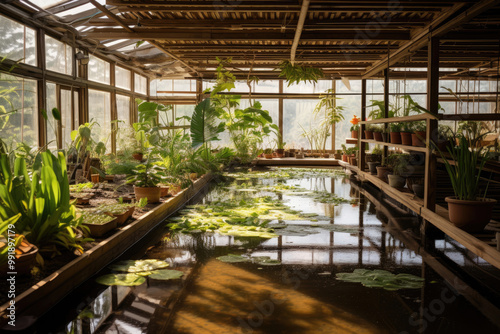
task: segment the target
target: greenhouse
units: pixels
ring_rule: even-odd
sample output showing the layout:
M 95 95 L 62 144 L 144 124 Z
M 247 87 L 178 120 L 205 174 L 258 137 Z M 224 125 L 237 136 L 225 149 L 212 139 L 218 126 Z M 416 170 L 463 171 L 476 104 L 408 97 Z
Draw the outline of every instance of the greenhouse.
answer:
M 500 333 L 500 68 L 500 0 L 271 0 L 2 0 L 0 8 L 0 333 L 176 333 L 180 334 L 293 333 Z

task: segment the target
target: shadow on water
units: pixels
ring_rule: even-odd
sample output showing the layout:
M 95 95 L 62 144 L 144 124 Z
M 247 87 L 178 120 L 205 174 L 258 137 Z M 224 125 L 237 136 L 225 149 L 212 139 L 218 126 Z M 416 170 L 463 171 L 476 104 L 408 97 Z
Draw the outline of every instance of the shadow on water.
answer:
M 154 258 L 168 261 L 170 268 L 185 272 L 182 280 L 158 281 L 148 278 L 145 284 L 134 287 L 103 287 L 90 279 L 38 321 L 35 332 L 46 333 L 319 333 L 496 333 L 500 322 L 498 284 L 499 272 L 483 261 L 474 258 L 451 240 L 441 239 L 423 243 L 420 234 L 420 218 L 400 207 L 373 188 L 356 183 L 341 175 L 331 176 L 306 174 L 302 179 L 277 178 L 273 179 L 255 178 L 238 180 L 233 184 L 239 188 L 268 186 L 287 187 L 317 192 L 303 196 L 284 191 L 271 193 L 267 187 L 254 193 L 229 191 L 219 184 L 206 189 L 192 203 L 208 203 L 221 198 L 249 198 L 253 196 L 271 196 L 282 201 L 292 209 L 327 217 L 326 221 L 287 221 L 291 225 L 298 225 L 302 234 L 283 234 L 271 239 L 249 238 L 211 233 L 173 234 L 163 225 L 150 233 L 141 242 L 123 255 L 122 259 Z M 336 273 L 348 273 L 359 268 L 412 274 L 426 279 L 422 288 L 390 291 L 379 288 L 367 288 L 358 283 L 335 280 Z M 243 254 L 249 256 L 265 256 L 281 261 L 281 265 L 269 266 L 252 263 L 225 263 L 215 258 L 228 254 Z M 350 201 L 332 204 L 324 193 L 334 194 Z M 110 273 L 107 268 L 98 275 Z

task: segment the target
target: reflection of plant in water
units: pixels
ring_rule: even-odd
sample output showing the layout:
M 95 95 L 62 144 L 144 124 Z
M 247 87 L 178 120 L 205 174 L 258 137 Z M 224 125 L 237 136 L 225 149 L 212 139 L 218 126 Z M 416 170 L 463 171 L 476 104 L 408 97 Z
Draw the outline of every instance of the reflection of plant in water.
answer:
M 362 286 L 374 288 L 379 287 L 391 291 L 395 291 L 401 289 L 418 289 L 423 287 L 424 279 L 410 274 L 400 274 L 396 275 L 384 270 L 355 269 L 352 273 L 336 273 L 336 279 L 341 281 L 362 283 Z

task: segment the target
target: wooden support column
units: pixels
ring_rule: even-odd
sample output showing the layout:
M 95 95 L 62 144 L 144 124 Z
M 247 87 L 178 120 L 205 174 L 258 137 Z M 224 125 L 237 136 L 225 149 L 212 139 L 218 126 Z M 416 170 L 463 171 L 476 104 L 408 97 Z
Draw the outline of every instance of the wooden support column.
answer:
M 435 210 L 435 189 L 436 185 L 435 160 L 432 155 L 432 148 L 431 141 L 436 139 L 437 135 L 437 120 L 433 119 L 427 119 L 427 125 L 426 140 L 427 146 L 425 168 L 425 186 L 424 207 L 433 211 Z M 431 38 L 428 49 L 428 62 L 427 95 L 427 109 L 434 113 L 438 114 L 439 82 L 439 38 Z
M 358 162 L 358 167 L 360 171 L 364 171 L 365 169 L 365 162 L 366 154 L 365 150 L 366 146 L 364 142 L 363 144 L 361 141 L 366 125 L 362 123 L 360 126 L 360 133 L 358 137 L 358 146 L 360 150 Z M 366 79 L 362 79 L 361 82 L 361 119 L 362 121 L 366 121 Z
M 117 102 L 116 100 L 117 98 L 116 90 L 112 90 L 110 98 L 111 98 L 111 113 L 110 117 L 112 121 L 116 121 L 118 119 Z M 111 148 L 113 153 L 116 153 L 116 136 L 118 128 L 118 124 L 115 122 L 111 122 Z M 116 78 L 115 63 L 110 63 L 110 82 L 111 86 L 116 87 Z
M 336 123 L 332 124 L 332 130 L 331 128 L 332 133 L 331 137 L 332 153 L 335 153 L 336 143 Z M 334 79 L 332 79 L 332 93 L 334 97 L 336 97 L 336 80 Z M 337 99 L 334 99 L 333 102 L 335 108 L 337 107 L 336 100 Z
M 388 68 L 383 71 L 384 77 L 384 110 L 385 108 L 384 114 L 384 118 L 388 118 L 389 116 L 389 95 L 390 89 L 389 84 L 390 86 L 389 75 L 389 70 Z M 383 152 L 383 159 L 384 163 L 387 157 L 388 153 L 388 146 L 384 145 Z M 387 137 L 388 135 L 388 123 L 384 123 L 383 128 L 384 126 L 384 131 Z
M 283 101 L 283 97 L 280 96 L 279 99 L 278 98 L 279 104 L 279 114 L 278 125 L 280 134 L 282 137 L 283 140 L 283 134 L 284 136 L 283 129 L 283 105 L 284 105 Z M 279 91 L 280 95 L 283 93 L 283 86 L 284 80 L 279 80 Z

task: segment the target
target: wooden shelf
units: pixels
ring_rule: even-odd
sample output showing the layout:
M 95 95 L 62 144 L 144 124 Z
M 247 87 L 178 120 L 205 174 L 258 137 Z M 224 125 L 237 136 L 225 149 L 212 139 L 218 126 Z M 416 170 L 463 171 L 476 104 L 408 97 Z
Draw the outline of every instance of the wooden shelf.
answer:
M 440 114 L 439 117 L 440 120 L 446 120 L 461 121 L 465 120 L 470 121 L 491 121 L 500 120 L 500 114 L 498 113 L 490 113 L 486 114 L 482 113 L 484 114 Z
M 423 113 L 421 114 L 402 117 L 396 117 L 384 118 L 366 121 L 360 121 L 359 124 L 376 124 L 385 123 L 404 122 L 415 121 L 431 119 L 435 119 L 437 118 L 427 113 Z
M 495 267 L 500 269 L 500 252 L 495 248 L 471 234 L 462 230 L 451 223 L 448 219 L 448 210 L 441 206 L 436 205 L 436 213 L 424 207 L 422 199 L 418 198 L 410 193 L 398 190 L 377 177 L 366 172 L 361 171 L 357 168 L 344 162 L 339 162 L 340 165 L 356 172 L 361 181 L 368 181 L 377 187 L 383 192 L 395 200 L 404 205 L 408 208 L 421 216 L 433 225 L 477 255 L 485 260 Z
M 406 145 L 398 144 L 394 144 L 383 142 L 373 140 L 365 139 L 361 139 L 361 143 L 362 142 L 373 144 L 377 144 L 385 146 L 395 147 L 400 148 L 405 150 L 410 151 L 427 152 L 427 148 L 425 147 L 410 146 Z
M 358 144 L 358 139 L 356 138 L 346 138 L 346 144 Z

